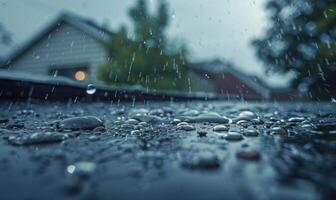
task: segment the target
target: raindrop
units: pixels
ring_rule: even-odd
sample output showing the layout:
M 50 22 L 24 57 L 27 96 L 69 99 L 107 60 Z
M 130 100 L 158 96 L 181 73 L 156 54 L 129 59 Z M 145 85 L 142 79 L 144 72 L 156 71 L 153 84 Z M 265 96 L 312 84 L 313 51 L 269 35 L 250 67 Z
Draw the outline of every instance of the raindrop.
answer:
M 325 18 L 328 18 L 328 15 L 326 11 L 324 11 L 323 14 Z
M 176 18 L 176 16 L 175 11 L 174 11 L 171 16 L 173 20 L 174 19 Z
M 91 95 L 95 93 L 96 91 L 96 89 L 94 85 L 92 84 L 88 84 L 86 91 L 87 94 Z
M 67 170 L 68 173 L 73 174 L 76 168 L 74 165 L 69 165 L 66 170 Z

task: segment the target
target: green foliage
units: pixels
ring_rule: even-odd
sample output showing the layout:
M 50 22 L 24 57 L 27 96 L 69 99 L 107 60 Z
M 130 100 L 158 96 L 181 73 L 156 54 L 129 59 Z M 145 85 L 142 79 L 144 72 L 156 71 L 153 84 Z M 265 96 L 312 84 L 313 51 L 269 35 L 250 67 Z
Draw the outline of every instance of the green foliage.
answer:
M 301 86 L 308 86 L 308 89 L 315 98 L 322 98 L 326 99 L 336 95 L 336 85 L 335 81 L 336 69 L 336 45 L 335 41 L 336 35 L 336 2 L 333 0 L 269 0 L 266 7 L 269 12 L 269 17 L 271 24 L 263 37 L 252 42 L 256 49 L 258 57 L 264 62 L 268 72 L 285 73 L 290 72 L 294 72 L 296 76 L 292 82 L 292 86 L 298 88 L 304 88 Z
M 150 14 L 145 0 L 138 0 L 136 6 L 131 9 L 129 13 L 134 25 L 134 38 L 129 39 L 127 30 L 124 26 L 115 34 L 110 42 L 105 45 L 110 57 L 109 62 L 99 68 L 98 73 L 98 78 L 108 84 L 113 85 L 140 85 L 147 88 L 166 90 L 185 90 L 187 86 L 185 63 L 186 49 L 181 45 L 174 47 L 175 44 L 168 41 L 165 35 L 165 29 L 167 28 L 169 16 L 167 6 L 165 2 L 161 1 L 156 14 Z

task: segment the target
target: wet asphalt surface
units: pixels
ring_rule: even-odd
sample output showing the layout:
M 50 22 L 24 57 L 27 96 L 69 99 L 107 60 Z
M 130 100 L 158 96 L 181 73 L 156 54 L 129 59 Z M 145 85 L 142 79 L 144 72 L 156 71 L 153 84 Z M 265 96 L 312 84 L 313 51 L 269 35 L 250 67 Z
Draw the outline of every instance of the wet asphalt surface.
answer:
M 227 102 L 154 102 L 146 104 L 140 103 L 83 103 L 13 102 L 1 101 L 0 106 L 0 199 L 8 200 L 15 199 L 195 199 L 334 199 L 336 192 L 336 104 L 326 103 L 261 103 Z

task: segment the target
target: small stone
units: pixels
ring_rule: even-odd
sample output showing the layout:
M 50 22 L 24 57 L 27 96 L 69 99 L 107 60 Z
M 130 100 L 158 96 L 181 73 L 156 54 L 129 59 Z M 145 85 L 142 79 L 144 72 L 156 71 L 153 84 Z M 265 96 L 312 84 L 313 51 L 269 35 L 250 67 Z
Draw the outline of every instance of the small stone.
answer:
M 172 119 L 174 120 L 170 123 L 175 124 L 177 124 L 181 122 L 181 120 L 179 119 Z
M 302 122 L 306 119 L 303 117 L 292 117 L 287 120 L 289 122 Z
M 264 121 L 262 119 L 258 118 L 254 119 L 253 118 L 252 123 L 255 125 L 259 125 L 264 124 Z
M 164 114 L 164 111 L 161 109 L 154 109 L 149 112 L 150 115 L 154 115 L 159 116 Z
M 59 122 L 58 127 L 59 125 L 59 128 L 67 130 L 92 130 L 97 127 L 104 126 L 104 124 L 102 120 L 96 117 L 92 116 L 85 116 L 83 117 L 76 117 L 65 119 Z
M 205 122 L 212 123 L 218 123 L 227 124 L 229 121 L 229 119 L 221 116 L 219 114 L 215 113 L 204 113 L 194 117 L 182 117 L 182 120 L 191 123 L 201 123 Z
M 230 128 L 224 125 L 217 125 L 213 127 L 213 131 L 220 132 L 224 131 L 228 131 L 229 129 Z
M 257 117 L 255 113 L 251 111 L 242 111 L 239 115 L 240 118 L 251 119 L 253 119 Z
M 135 125 L 129 124 L 125 123 L 127 124 L 122 124 L 120 127 L 124 129 L 134 129 Z
M 195 127 L 189 124 L 185 124 L 187 125 L 183 125 L 177 126 L 177 129 L 187 131 L 191 131 L 195 130 Z
M 186 122 L 181 122 L 177 124 L 177 127 L 185 125 L 190 125 Z
M 139 121 L 135 119 L 131 119 L 133 118 L 129 119 L 125 122 L 129 124 L 135 125 L 139 124 Z
M 141 122 L 152 123 L 160 123 L 164 120 L 162 118 L 154 115 L 134 115 L 136 116 L 132 116 L 132 118 L 137 120 Z
M 236 122 L 236 124 L 241 126 L 245 128 L 247 128 L 250 124 L 250 122 L 246 120 L 240 120 Z
M 34 133 L 29 135 L 17 136 L 9 137 L 8 139 L 9 143 L 16 145 L 27 145 L 40 144 L 53 143 L 60 142 L 67 138 L 67 136 L 63 134 L 51 132 L 41 132 L 37 133 Z
M 254 161 L 260 160 L 260 156 L 261 157 L 259 152 L 257 151 L 240 151 L 238 152 L 237 152 L 236 156 L 241 159 L 247 160 Z
M 259 135 L 259 131 L 252 129 L 244 131 L 244 133 L 243 134 L 248 137 L 255 137 Z
M 257 118 L 257 115 L 254 113 L 250 111 L 242 111 L 234 120 L 234 122 L 237 122 L 241 120 L 252 121 L 252 120 Z
M 313 124 L 304 124 L 300 127 L 305 128 L 306 128 L 310 129 L 314 127 Z
M 288 136 L 288 132 L 285 128 L 279 127 L 273 127 L 272 129 L 271 127 L 270 134 L 273 135 Z
M 242 135 L 240 133 L 234 132 L 229 132 L 228 134 L 224 135 L 224 136 L 223 138 L 230 141 L 238 141 L 244 139 Z
M 138 135 L 142 132 L 139 130 L 132 130 L 131 133 L 131 135 Z
M 140 122 L 138 125 L 145 127 L 149 125 L 148 124 L 147 122 Z

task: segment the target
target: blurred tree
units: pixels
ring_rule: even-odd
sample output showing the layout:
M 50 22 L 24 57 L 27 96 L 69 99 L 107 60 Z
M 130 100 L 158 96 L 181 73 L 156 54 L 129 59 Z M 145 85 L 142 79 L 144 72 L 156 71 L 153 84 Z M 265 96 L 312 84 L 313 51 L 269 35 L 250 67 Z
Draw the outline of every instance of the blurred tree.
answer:
M 330 99 L 330 97 L 336 96 L 336 40 L 336 0 L 269 0 L 266 5 L 266 9 L 270 12 L 270 26 L 263 37 L 252 42 L 256 49 L 258 57 L 265 63 L 267 71 L 280 73 L 295 72 L 295 77 L 292 81 L 292 86 L 302 91 L 308 91 L 313 98 L 320 99 Z
M 117 32 L 109 43 L 105 45 L 108 52 L 110 60 L 104 65 L 100 67 L 97 74 L 99 79 L 110 85 L 140 85 L 147 88 L 170 90 L 185 90 L 188 86 L 185 74 L 186 72 L 185 66 L 186 48 L 182 45 L 177 45 L 168 41 L 165 34 L 166 29 L 169 21 L 169 17 L 167 4 L 161 0 L 156 13 L 150 14 L 145 0 L 138 0 L 136 6 L 130 9 L 129 14 L 133 22 L 134 27 L 134 36 L 131 40 L 128 36 L 127 28 L 123 27 Z

